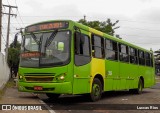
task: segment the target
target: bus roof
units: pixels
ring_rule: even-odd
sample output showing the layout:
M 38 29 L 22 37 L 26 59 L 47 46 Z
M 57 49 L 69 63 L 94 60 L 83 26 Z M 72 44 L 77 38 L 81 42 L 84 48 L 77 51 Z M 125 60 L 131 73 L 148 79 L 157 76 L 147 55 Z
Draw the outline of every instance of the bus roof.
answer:
M 110 39 L 117 42 L 127 45 L 131 47 L 139 49 L 147 52 L 152 53 L 152 51 L 148 50 L 143 48 L 130 43 L 118 38 L 107 34 L 97 30 L 84 25 L 80 23 L 74 22 L 76 26 L 82 29 L 90 32 L 103 37 L 106 38 Z
M 147 52 L 152 53 L 152 51 L 147 50 L 143 48 L 130 43 L 118 38 L 107 34 L 92 28 L 77 22 L 70 20 L 51 20 L 47 21 L 44 21 L 32 24 L 27 26 L 26 28 L 30 26 L 31 26 L 44 23 L 55 22 L 62 22 L 62 21 L 71 23 L 80 28 L 86 31 L 88 31 L 97 35 L 101 36 L 105 38 L 107 38 L 120 43 L 127 45 L 131 47 L 139 49 Z

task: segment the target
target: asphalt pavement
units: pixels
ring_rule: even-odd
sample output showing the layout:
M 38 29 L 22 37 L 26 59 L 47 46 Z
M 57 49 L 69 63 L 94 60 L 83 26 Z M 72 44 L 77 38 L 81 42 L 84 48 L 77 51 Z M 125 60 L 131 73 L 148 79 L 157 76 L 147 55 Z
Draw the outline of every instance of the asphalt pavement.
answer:
M 156 76 L 156 81 L 158 81 L 155 86 L 154 86 L 149 89 L 144 90 L 144 92 L 142 95 L 136 96 L 132 95 L 127 92 L 107 92 L 107 94 L 104 94 L 104 95 L 100 101 L 93 103 L 89 102 L 88 99 L 82 96 L 76 95 L 75 96 L 71 95 L 62 95 L 61 98 L 56 101 L 51 100 L 47 97 L 44 95 L 37 95 L 32 93 L 24 92 L 19 92 L 15 83 L 11 80 L 7 83 L 6 88 L 2 91 L 0 93 L 0 109 L 2 109 L 2 105 L 3 107 L 3 109 L 8 109 L 8 110 L 0 110 L 0 113 L 31 113 L 29 112 L 38 113 L 66 113 L 73 113 L 78 112 L 76 113 L 82 112 L 86 112 L 86 111 L 82 109 L 79 111 L 80 110 L 65 110 L 67 106 L 72 108 L 73 109 L 73 104 L 82 104 L 82 107 L 86 108 L 84 109 L 89 109 L 84 105 L 98 104 L 96 105 L 103 104 L 114 104 L 121 103 L 125 104 L 136 103 L 141 103 L 148 102 L 155 103 L 155 104 L 159 101 L 160 103 L 160 99 L 158 95 L 156 95 L 160 93 L 160 76 Z M 109 113 L 116 113 L 116 111 L 104 110 L 98 109 L 100 110 L 87 110 L 87 113 L 91 113 L 93 112 L 98 113 L 96 112 L 104 113 L 102 112 Z M 9 110 L 11 108 L 7 108 L 6 105 L 10 107 L 10 105 L 12 110 Z M 55 104 L 57 107 L 56 111 L 55 109 Z M 137 111 L 137 113 L 142 113 L 142 112 Z M 147 102 L 145 97 L 145 96 L 147 97 Z M 149 113 L 144 111 L 143 113 L 145 113 Z M 64 110 L 59 110 L 62 109 L 62 106 Z M 38 108 L 33 108 L 35 106 Z M 32 110 L 31 107 L 31 105 L 32 106 Z M 152 112 L 154 113 L 156 111 Z M 157 113 L 160 111 L 156 112 Z M 123 112 L 126 113 L 128 112 Z

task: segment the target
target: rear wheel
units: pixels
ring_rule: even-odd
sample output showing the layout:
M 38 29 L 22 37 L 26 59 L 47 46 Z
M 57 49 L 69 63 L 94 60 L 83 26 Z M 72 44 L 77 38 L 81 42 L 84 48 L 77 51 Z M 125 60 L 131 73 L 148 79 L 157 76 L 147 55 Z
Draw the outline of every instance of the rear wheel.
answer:
M 143 89 L 143 83 L 141 79 L 139 79 L 138 87 L 135 92 L 137 94 L 141 94 Z
M 142 79 L 139 79 L 138 88 L 134 89 L 132 89 L 128 90 L 132 93 L 137 94 L 141 94 L 143 89 L 143 84 Z
M 97 78 L 96 77 L 93 81 L 92 86 L 92 90 L 90 94 L 91 101 L 97 101 L 101 98 L 102 92 L 102 86 L 101 81 Z
M 52 99 L 59 99 L 57 98 L 61 95 L 60 94 L 48 93 L 46 93 L 47 96 Z

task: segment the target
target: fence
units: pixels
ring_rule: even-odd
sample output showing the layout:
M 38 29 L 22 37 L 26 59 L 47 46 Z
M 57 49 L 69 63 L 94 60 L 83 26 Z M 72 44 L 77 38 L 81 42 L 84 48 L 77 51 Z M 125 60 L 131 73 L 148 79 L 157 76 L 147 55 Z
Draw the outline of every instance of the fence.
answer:
M 5 59 L 5 57 L 1 52 L 0 54 L 0 89 L 4 88 L 5 84 L 6 84 L 10 77 L 10 70 Z

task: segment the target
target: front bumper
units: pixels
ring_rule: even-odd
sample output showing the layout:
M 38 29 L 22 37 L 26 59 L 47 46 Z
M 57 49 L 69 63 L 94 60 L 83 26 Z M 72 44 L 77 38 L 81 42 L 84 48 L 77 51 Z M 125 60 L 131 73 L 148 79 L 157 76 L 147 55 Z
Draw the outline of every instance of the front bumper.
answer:
M 39 83 L 23 82 L 18 82 L 18 90 L 22 92 L 26 92 L 41 93 L 50 93 L 65 94 L 72 94 L 72 87 L 71 82 L 54 83 Z M 34 90 L 35 85 L 36 86 L 40 86 L 43 87 L 43 90 L 37 91 L 38 90 Z

